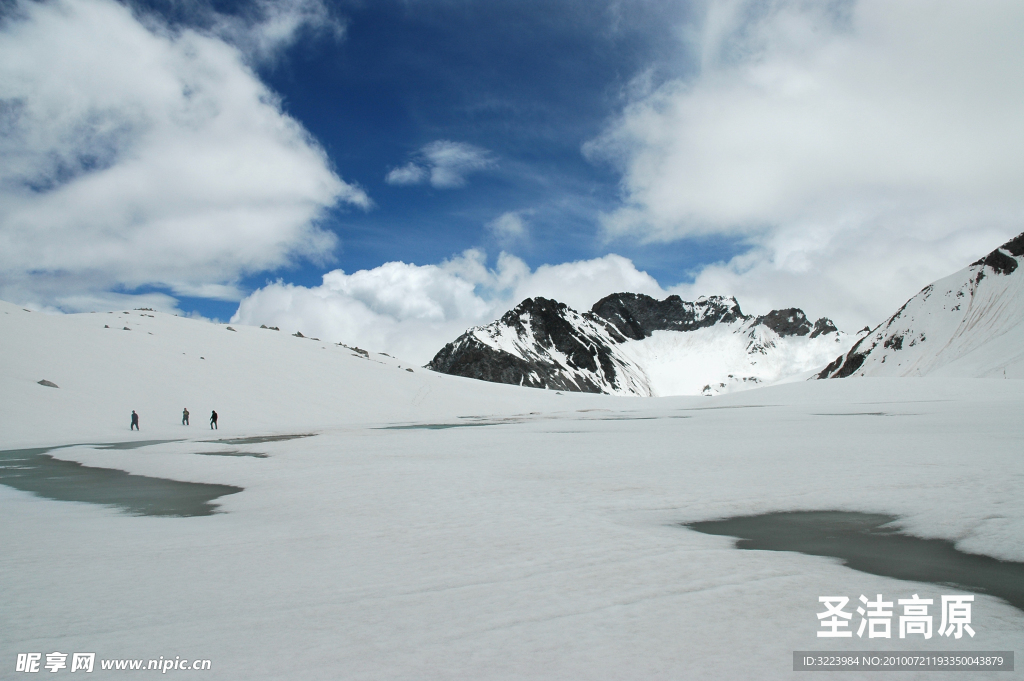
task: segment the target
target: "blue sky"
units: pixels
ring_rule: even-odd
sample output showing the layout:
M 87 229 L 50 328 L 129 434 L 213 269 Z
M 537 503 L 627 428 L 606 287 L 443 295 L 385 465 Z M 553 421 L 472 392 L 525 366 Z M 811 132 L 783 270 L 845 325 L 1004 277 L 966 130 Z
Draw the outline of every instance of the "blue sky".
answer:
M 795 305 L 849 329 L 876 323 L 928 282 L 958 269 L 1022 229 L 1024 61 L 1018 46 L 1024 11 L 1013 1 L 971 7 L 955 2 L 693 0 L 547 0 L 295 0 L 228 2 L 209 0 L 13 0 L 0 6 L 0 297 L 35 309 L 69 312 L 144 306 L 238 323 L 273 324 L 422 359 L 468 326 L 489 322 L 527 295 L 546 295 L 585 309 L 606 293 L 626 289 L 662 296 L 736 295 L 748 313 Z
M 337 41 L 325 36 L 290 47 L 278 61 L 261 69 L 261 77 L 284 98 L 284 110 L 299 119 L 329 153 L 340 175 L 363 186 L 376 204 L 372 210 L 335 210 L 329 224 L 341 239 L 336 264 L 347 271 L 372 268 L 390 260 L 433 264 L 471 247 L 483 247 L 492 259 L 505 247 L 532 266 L 593 258 L 615 250 L 669 285 L 686 279 L 696 265 L 736 254 L 732 239 L 701 239 L 651 246 L 630 238 L 611 245 L 600 234 L 598 214 L 617 205 L 619 175 L 609 164 L 586 160 L 580 149 L 598 135 L 623 104 L 623 94 L 632 80 L 649 69 L 677 67 L 661 63 L 674 42 L 673 25 L 662 22 L 670 10 L 653 3 L 637 16 L 617 20 L 612 9 L 597 3 L 520 1 L 413 3 L 398 1 L 331 6 L 346 23 L 345 38 Z M 384 181 L 389 170 L 405 165 L 422 147 L 440 139 L 485 149 L 493 159 L 492 166 L 468 176 L 463 187 L 395 186 Z M 503 244 L 485 226 L 506 212 L 520 212 L 531 228 L 529 239 Z M 322 270 L 308 265 L 297 271 L 274 272 L 297 284 L 318 285 Z M 257 287 L 266 274 L 249 279 Z

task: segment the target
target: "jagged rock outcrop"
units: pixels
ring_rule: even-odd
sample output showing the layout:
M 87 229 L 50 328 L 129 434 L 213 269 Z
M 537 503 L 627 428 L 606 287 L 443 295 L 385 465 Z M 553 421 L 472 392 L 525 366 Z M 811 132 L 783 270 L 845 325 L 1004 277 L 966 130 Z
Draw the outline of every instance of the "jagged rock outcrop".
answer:
M 822 317 L 818 319 L 815 323 L 813 328 L 810 334 L 810 338 L 815 338 L 823 334 L 833 333 L 838 331 L 838 329 L 830 319 Z
M 622 335 L 634 340 L 641 340 L 650 336 L 656 330 L 690 331 L 724 322 L 728 323 L 745 319 L 735 298 L 715 296 L 699 299 L 695 302 L 684 301 L 677 295 L 668 296 L 663 302 L 646 295 L 633 293 L 617 293 L 604 297 L 592 307 L 591 312 L 615 326 Z
M 795 308 L 789 308 L 781 310 L 774 310 L 767 314 L 756 318 L 755 324 L 761 324 L 774 331 L 781 336 L 805 336 L 812 332 L 812 327 L 803 311 Z M 819 323 L 827 320 L 820 319 Z

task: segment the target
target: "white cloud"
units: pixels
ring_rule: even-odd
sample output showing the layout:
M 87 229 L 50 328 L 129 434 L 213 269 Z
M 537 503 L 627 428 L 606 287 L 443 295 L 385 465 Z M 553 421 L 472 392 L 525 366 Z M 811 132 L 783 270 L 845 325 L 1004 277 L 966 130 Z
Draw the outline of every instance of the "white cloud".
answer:
M 87 312 L 117 310 L 130 310 L 140 308 L 146 308 L 172 314 L 183 314 L 174 298 L 168 295 L 159 293 L 152 293 L 132 295 L 109 292 L 100 292 L 96 293 L 86 292 L 55 296 L 53 300 L 56 306 L 47 306 L 41 307 L 33 305 L 34 309 L 56 313 L 65 312 Z
M 1024 125 L 1024 52 L 1020 51 L 1024 6 L 1016 2 L 961 3 L 955 0 L 895 3 L 884 0 L 832 3 L 781 0 L 773 3 L 711 2 L 694 49 L 700 63 L 699 73 L 687 81 L 674 81 L 635 99 L 602 137 L 585 146 L 589 156 L 614 160 L 622 170 L 623 208 L 604 217 L 607 236 L 663 241 L 714 234 L 746 239 L 753 250 L 728 263 L 712 265 L 699 274 L 689 293 L 726 293 L 815 309 L 851 324 L 876 323 L 924 285 L 959 268 L 1020 230 L 1024 213 Z
M 610 254 L 601 258 L 553 265 L 541 265 L 530 277 L 524 277 L 516 283 L 514 298 L 517 302 L 523 298 L 541 296 L 555 299 L 581 311 L 589 310 L 600 298 L 615 292 L 629 292 L 644 293 L 660 299 L 667 295 L 655 279 L 643 271 L 637 270 L 631 260 L 615 254 Z
M 425 146 L 421 151 L 430 169 L 430 184 L 436 188 L 457 188 L 465 185 L 465 175 L 493 166 L 493 161 L 490 154 L 487 150 L 469 144 L 444 140 L 438 140 Z
M 180 283 L 172 286 L 172 290 L 175 295 L 198 298 L 202 298 L 225 301 L 240 301 L 244 294 L 237 286 L 232 285 L 210 284 L 203 284 L 195 285 L 184 283 Z
M 587 261 L 542 266 L 533 271 L 520 259 L 503 252 L 494 269 L 486 268 L 484 252 L 472 249 L 439 265 L 418 266 L 397 261 L 349 274 L 337 269 L 324 275 L 322 286 L 308 288 L 279 282 L 261 288 L 243 300 L 231 323 L 274 326 L 327 340 L 384 352 L 423 365 L 444 346 L 472 326 L 488 324 L 527 297 L 543 296 L 556 299 L 584 311 L 605 295 L 620 291 L 639 291 L 662 297 L 666 294 L 652 277 L 637 270 L 628 259 L 613 255 Z
M 409 185 L 418 184 L 427 179 L 429 174 L 427 169 L 412 162 L 407 163 L 409 164 L 391 170 L 386 176 L 385 180 L 388 184 L 397 185 Z
M 253 62 L 274 62 L 283 48 L 291 44 L 303 29 L 314 33 L 323 34 L 340 41 L 345 35 L 345 25 L 340 19 L 332 15 L 322 0 L 257 0 L 249 5 L 247 13 L 240 15 L 214 14 L 210 20 L 212 31 L 230 43 L 240 48 Z
M 335 175 L 323 151 L 297 121 L 284 114 L 276 97 L 257 79 L 242 51 L 218 38 L 187 29 L 172 32 L 150 16 L 141 23 L 126 7 L 111 0 L 56 0 L 44 3 L 23 1 L 0 26 L 0 298 L 36 300 L 40 305 L 54 305 L 57 289 L 87 294 L 146 285 L 163 286 L 177 292 L 238 299 L 234 284 L 243 274 L 280 267 L 300 257 L 326 257 L 335 245 L 335 236 L 316 225 L 325 210 L 340 201 L 366 209 L 371 204 L 365 192 Z M 259 43 L 267 50 L 285 39 L 283 28 L 251 27 L 274 34 Z
M 417 184 L 427 181 L 436 189 L 451 189 L 465 186 L 467 175 L 493 166 L 495 162 L 490 152 L 485 149 L 466 143 L 443 140 L 437 140 L 424 146 L 414 155 L 414 159 L 405 165 L 391 170 L 384 179 L 391 185 L 408 185 Z
M 506 246 L 529 239 L 529 227 L 521 211 L 513 211 L 504 213 L 486 225 L 487 229 L 499 243 Z

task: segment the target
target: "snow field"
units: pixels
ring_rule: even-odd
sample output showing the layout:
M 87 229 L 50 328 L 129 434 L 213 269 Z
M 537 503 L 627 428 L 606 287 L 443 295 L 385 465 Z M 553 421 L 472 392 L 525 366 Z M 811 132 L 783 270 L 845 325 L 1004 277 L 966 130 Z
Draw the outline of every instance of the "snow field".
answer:
M 236 679 L 572 679 L 804 678 L 790 670 L 793 649 L 1012 650 L 1023 639 L 1024 613 L 984 595 L 974 601 L 974 641 L 818 640 L 818 595 L 936 597 L 950 588 L 855 573 L 832 560 L 791 553 L 736 551 L 730 539 L 689 532 L 678 523 L 768 511 L 834 509 L 896 514 L 910 534 L 954 540 L 960 549 L 1024 561 L 1024 459 L 1020 450 L 1024 388 L 1020 381 L 949 379 L 861 379 L 797 383 L 714 398 L 691 397 L 648 399 L 553 393 L 440 376 L 373 353 L 369 362 L 340 347 L 259 329 L 223 327 L 158 315 L 103 330 L 106 314 L 48 317 L 0 308 L 4 448 L 188 436 L 189 440 L 131 450 L 64 449 L 52 454 L 83 463 L 178 479 L 239 485 L 246 490 L 220 499 L 222 514 L 195 518 L 133 517 L 96 505 L 51 501 L 0 485 L 0 577 L 0 678 L 10 676 L 16 652 L 95 651 L 100 658 L 212 658 L 213 678 Z M 317 432 L 316 437 L 249 445 L 209 444 L 206 404 L 223 415 L 218 437 Z M 466 415 L 501 425 L 393 431 L 380 426 L 469 422 Z M 230 449 L 266 453 L 270 458 L 200 456 L 196 453 Z M 142 433 L 127 432 L 131 408 L 142 414 Z M 178 426 L 182 406 L 189 406 L 195 426 Z M 938 679 L 949 675 L 928 672 L 899 678 Z M 847 673 L 844 677 L 878 679 L 885 675 Z M 46 377 L 61 389 L 37 386 Z
M 29 312 L 0 301 L 0 343 L 3 364 L 0 373 L 0 432 L 4 433 L 5 448 L 73 442 L 116 442 L 128 429 L 132 409 L 140 413 L 140 440 L 209 436 L 208 415 L 216 408 L 220 418 L 219 437 L 292 432 L 298 423 L 307 428 L 449 415 L 455 410 L 502 409 L 558 404 L 562 397 L 545 391 L 528 391 L 525 397 L 514 387 L 440 375 L 372 351 L 367 360 L 349 348 L 271 330 L 238 325 L 230 327 L 143 311 L 55 316 Z M 189 408 L 192 426 L 181 427 L 181 409 Z M 43 379 L 57 383 L 59 390 L 36 384 Z
M 716 325 L 686 332 L 656 331 L 647 339 L 629 341 L 617 347 L 646 371 L 652 392 L 654 396 L 699 395 L 708 384 L 716 394 L 748 389 L 782 381 L 795 374 L 799 374 L 824 365 L 848 351 L 854 340 L 850 335 L 834 333 L 814 338 L 795 336 L 783 338 L 769 329 L 759 327 L 760 334 L 758 340 L 752 340 L 749 333 L 742 323 Z M 748 345 L 755 342 L 772 344 L 766 353 L 748 352 Z

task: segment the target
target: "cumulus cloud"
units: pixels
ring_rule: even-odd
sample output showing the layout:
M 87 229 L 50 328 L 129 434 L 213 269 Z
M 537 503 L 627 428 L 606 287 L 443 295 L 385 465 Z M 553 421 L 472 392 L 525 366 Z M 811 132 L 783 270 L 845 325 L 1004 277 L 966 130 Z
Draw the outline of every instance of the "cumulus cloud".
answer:
M 424 365 L 444 346 L 472 326 L 490 323 L 526 297 L 543 296 L 562 301 L 579 310 L 589 309 L 599 298 L 617 291 L 639 291 L 662 297 L 666 294 L 652 277 L 636 269 L 630 260 L 614 255 L 587 261 L 542 266 L 533 271 L 520 259 L 503 252 L 492 269 L 487 267 L 484 252 L 473 249 L 438 265 L 419 266 L 396 261 L 350 274 L 338 269 L 324 275 L 322 286 L 304 287 L 280 282 L 269 284 L 244 299 L 231 322 L 246 324 L 264 324 L 328 340 L 384 352 Z
M 667 295 L 655 279 L 645 272 L 637 270 L 632 260 L 615 254 L 610 254 L 600 258 L 538 267 L 531 275 L 516 282 L 514 298 L 518 300 L 529 297 L 541 296 L 555 299 L 579 310 L 587 310 L 602 297 L 615 292 L 628 292 L 643 293 L 660 299 Z
M 467 175 L 489 168 L 495 164 L 492 154 L 485 149 L 466 143 L 443 140 L 437 140 L 422 147 L 406 165 L 391 170 L 386 176 L 385 181 L 394 185 L 412 185 L 429 181 L 430 185 L 439 189 L 451 189 L 465 186 Z
M 1019 47 L 1024 24 L 1024 5 L 1015 2 L 963 3 L 952 0 L 902 3 L 874 0 L 822 3 L 786 0 L 771 3 L 733 0 L 709 3 L 704 22 L 692 45 L 699 72 L 635 97 L 604 134 L 584 147 L 589 156 L 613 161 L 622 171 L 623 206 L 603 218 L 607 236 L 659 241 L 727 234 L 751 245 L 746 254 L 703 270 L 687 293 L 728 293 L 814 308 L 852 324 L 876 323 L 929 281 L 952 272 L 1020 230 L 1024 209 L 1024 163 L 1024 54 Z
M 236 281 L 244 274 L 280 267 L 302 257 L 328 257 L 335 243 L 335 236 L 316 224 L 326 209 L 340 202 L 367 209 L 371 201 L 362 189 L 337 177 L 324 152 L 298 122 L 283 113 L 278 98 L 259 81 L 243 51 L 208 32 L 168 28 L 152 17 L 138 18 L 114 0 L 55 0 L 51 2 L 20 2 L 0 23 L 0 195 L 0 297 L 53 306 L 60 290 L 92 295 L 150 285 L 167 288 L 177 294 L 239 299 Z M 259 43 L 267 50 L 285 39 L 280 25 Z

